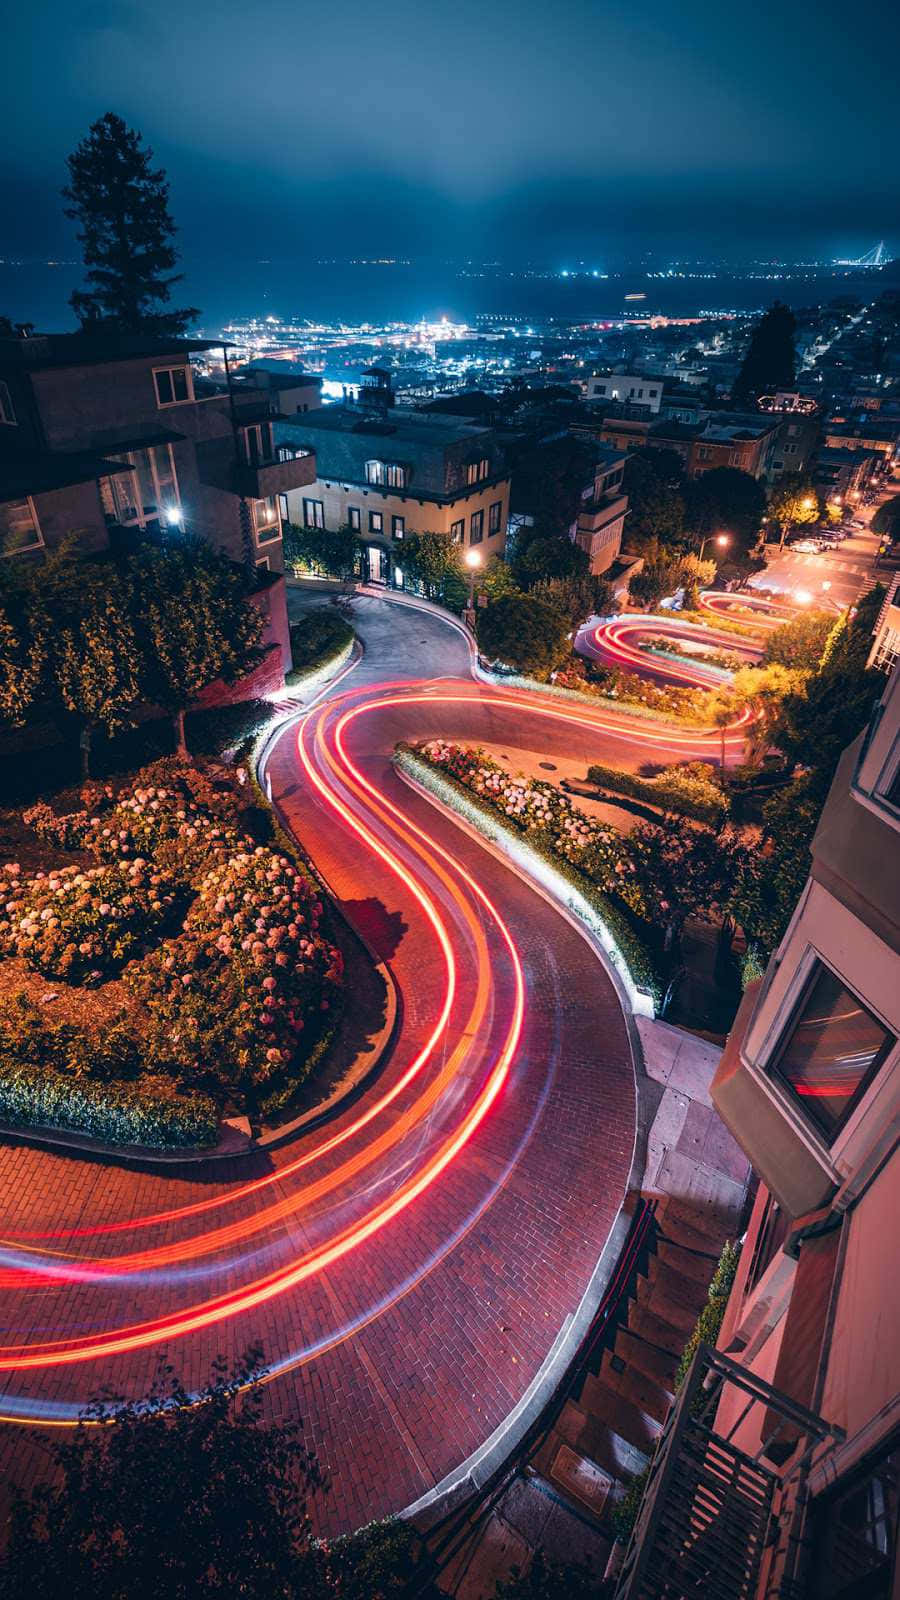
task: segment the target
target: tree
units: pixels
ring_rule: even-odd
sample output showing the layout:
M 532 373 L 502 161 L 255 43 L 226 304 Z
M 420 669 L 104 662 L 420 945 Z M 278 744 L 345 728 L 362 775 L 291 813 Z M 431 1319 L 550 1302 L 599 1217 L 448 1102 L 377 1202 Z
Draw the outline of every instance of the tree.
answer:
M 570 630 L 576 629 L 593 614 L 607 615 L 614 607 L 609 585 L 600 578 L 589 574 L 581 577 L 542 579 L 529 591 L 533 597 L 551 604 L 563 615 Z
M 0 718 L 10 726 L 21 727 L 29 720 L 46 688 L 45 677 L 52 629 L 38 588 L 31 580 L 31 571 L 23 575 L 20 571 L 10 571 L 8 563 L 0 580 Z
M 356 534 L 346 525 L 336 531 L 321 528 L 301 528 L 289 523 L 284 530 L 284 554 L 286 562 L 319 576 L 331 576 L 345 580 L 353 576 L 357 568 L 360 544 Z
M 478 613 L 476 621 L 477 640 L 480 653 L 491 661 L 497 661 L 519 672 L 545 680 L 565 658 L 569 650 L 567 635 L 569 626 L 556 607 L 529 594 L 512 594 L 499 600 Z
M 533 538 L 565 537 L 575 521 L 584 489 L 593 477 L 594 449 L 590 444 L 567 434 L 544 445 L 530 436 L 514 456 L 512 465 L 511 510 L 531 516 L 533 523 L 530 533 Z
M 196 308 L 168 309 L 172 288 L 183 276 L 171 273 L 178 257 L 171 242 L 176 232 L 168 207 L 169 188 L 163 169 L 152 169 L 152 151 L 143 147 L 141 136 L 115 114 L 109 111 L 93 125 L 67 161 L 71 181 L 62 192 L 69 205 L 64 213 L 78 223 L 89 290 L 73 292 L 70 303 L 84 325 L 98 324 L 126 333 L 149 332 L 180 336 L 199 314 Z
M 543 579 L 559 579 L 586 575 L 590 566 L 590 559 L 587 552 L 567 537 L 539 537 L 531 540 L 521 554 L 517 555 L 515 570 L 527 586 Z
M 744 851 L 736 832 L 727 826 L 714 829 L 706 826 L 686 827 L 682 819 L 666 815 L 659 823 L 641 825 L 630 834 L 631 861 L 629 874 L 623 881 L 622 897 L 638 915 L 649 921 L 662 920 L 665 925 L 665 948 L 673 947 L 689 915 L 710 919 L 724 913 L 730 901 Z
M 762 393 L 790 389 L 794 383 L 796 357 L 794 340 L 797 326 L 794 314 L 788 306 L 776 301 L 761 317 L 754 327 L 733 392 L 735 403 L 748 405 Z
M 811 480 L 798 474 L 785 477 L 773 487 L 768 504 L 768 518 L 777 524 L 780 532 L 779 549 L 783 547 L 786 538 L 793 527 L 813 524 L 819 520 L 821 511 L 818 494 Z
M 900 495 L 895 495 L 885 501 L 877 508 L 872 517 L 870 524 L 872 531 L 882 536 L 891 542 L 897 542 L 900 538 Z
M 519 591 L 512 568 L 501 556 L 493 555 L 484 570 L 477 579 L 477 587 L 480 592 L 485 594 L 490 602 L 496 601 L 504 596 Z
M 792 619 L 771 631 L 766 639 L 762 660 L 765 665 L 778 664 L 791 669 L 810 672 L 818 670 L 826 643 L 830 636 L 834 625 L 834 616 L 820 612 L 811 612 Z
M 600 1579 L 585 1564 L 559 1563 L 548 1560 L 543 1550 L 537 1549 L 526 1572 L 514 1566 L 508 1578 L 497 1581 L 494 1600 L 597 1600 L 601 1593 Z
M 674 475 L 673 451 L 648 451 L 633 452 L 627 457 L 622 485 L 630 500 L 626 524 L 626 543 L 629 549 L 644 553 L 650 540 L 665 545 L 680 545 L 685 539 L 685 503 L 681 490 L 681 477 Z M 680 467 L 680 458 L 674 457 Z
M 261 613 L 247 603 L 251 578 L 203 540 L 197 539 L 163 547 L 145 546 L 132 558 L 136 605 L 135 620 L 142 657 L 142 685 L 145 699 L 166 708 L 173 717 L 178 755 L 187 758 L 184 728 L 184 712 L 200 692 L 219 677 L 230 683 L 244 674 L 262 657 L 258 647 L 263 628 Z
M 803 673 L 778 663 L 763 666 L 739 668 L 734 674 L 730 686 L 730 693 L 735 705 L 749 707 L 754 715 L 747 732 L 750 761 L 761 761 L 773 744 L 786 697 L 801 692 L 805 681 Z
M 743 929 L 749 942 L 758 945 L 767 956 L 777 947 L 786 930 L 804 887 L 811 865 L 810 847 L 821 810 L 823 797 L 816 783 L 805 777 L 791 784 L 767 801 L 763 808 L 763 830 L 759 845 L 741 856 L 728 910 Z
M 404 543 L 403 552 L 403 568 L 421 582 L 426 594 L 433 597 L 440 594 L 447 580 L 462 579 L 462 548 L 448 534 L 432 532 L 411 533 Z
M 687 520 L 698 545 L 708 534 L 723 530 L 731 535 L 727 553 L 730 561 L 745 560 L 757 540 L 766 505 L 765 491 L 759 481 L 750 474 L 737 468 L 720 467 L 711 469 L 686 487 Z

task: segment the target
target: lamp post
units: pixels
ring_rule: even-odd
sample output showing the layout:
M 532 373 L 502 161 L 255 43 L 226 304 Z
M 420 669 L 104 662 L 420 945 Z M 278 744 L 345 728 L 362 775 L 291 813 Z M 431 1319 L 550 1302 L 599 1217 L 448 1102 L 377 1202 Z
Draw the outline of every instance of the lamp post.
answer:
M 469 587 L 467 608 L 464 619 L 467 625 L 474 631 L 475 586 L 476 576 L 482 562 L 481 552 L 471 547 L 466 550 L 464 558 L 465 564 L 469 570 Z
M 699 555 L 698 559 L 702 560 L 704 551 L 707 544 L 714 541 L 719 548 L 724 551 L 730 542 L 730 535 L 723 533 L 715 535 L 710 535 L 703 539 L 701 543 Z

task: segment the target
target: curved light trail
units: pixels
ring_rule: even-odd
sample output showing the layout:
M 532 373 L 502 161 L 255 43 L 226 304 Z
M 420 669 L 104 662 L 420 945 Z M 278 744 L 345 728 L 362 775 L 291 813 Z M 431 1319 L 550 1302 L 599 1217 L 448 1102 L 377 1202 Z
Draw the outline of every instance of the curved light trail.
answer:
M 424 1323 L 450 1315 L 454 1261 L 479 1259 L 485 1229 L 500 1240 L 478 1268 L 493 1284 L 471 1315 L 514 1325 L 522 1355 L 491 1353 L 490 1368 L 503 1364 L 503 1384 L 455 1433 L 450 1412 L 435 1472 L 446 1469 L 510 1410 L 579 1298 L 600 1248 L 584 1222 L 598 1202 L 575 1198 L 563 1265 L 552 1261 L 561 1221 L 542 1223 L 537 1264 L 553 1314 L 535 1329 L 534 1310 L 503 1277 L 523 1185 L 537 1208 L 548 1183 L 575 1195 L 581 1161 L 610 1173 L 608 1228 L 627 1179 L 634 1119 L 630 1058 L 616 995 L 577 935 L 524 885 L 395 778 L 388 761 L 397 738 L 442 731 L 476 741 L 541 726 L 540 745 L 602 758 L 611 743 L 658 751 L 660 759 L 689 759 L 718 749 L 720 730 L 684 730 L 602 709 L 458 681 L 384 684 L 327 699 L 281 737 L 274 757 L 306 845 L 349 876 L 344 897 L 352 918 L 354 894 L 389 911 L 401 933 L 395 963 L 401 990 L 401 1021 L 389 1059 L 364 1101 L 242 1178 L 237 1166 L 201 1196 L 186 1170 L 164 1180 L 123 1176 L 119 1203 L 92 1216 L 89 1191 L 81 1214 L 28 1216 L 3 1228 L 0 1416 L 16 1421 L 67 1425 L 102 1382 L 145 1393 L 148 1352 L 188 1341 L 194 1370 L 204 1370 L 216 1329 L 227 1328 L 233 1350 L 262 1336 L 274 1385 L 323 1361 L 347 1361 L 356 1372 L 361 1339 L 405 1316 L 394 1363 L 402 1370 L 423 1330 L 421 1297 L 439 1295 Z M 573 1130 L 555 1085 L 560 1074 L 596 1077 L 589 1058 L 598 1038 L 620 1041 L 604 1070 L 603 1121 Z M 561 1006 L 571 968 L 580 962 L 595 974 L 573 1016 L 530 997 L 530 982 L 557 982 Z M 738 760 L 744 737 L 740 722 L 724 732 L 729 755 Z M 455 1365 L 482 1359 L 474 1335 Z M 602 1003 L 616 1022 L 593 1018 L 591 1007 Z M 197 1293 L 203 1278 L 214 1278 L 214 1294 Z M 390 1373 L 370 1377 L 381 1395 Z
M 676 643 L 706 647 L 746 656 L 748 664 L 755 663 L 761 654 L 760 647 L 753 642 L 726 633 L 716 633 L 704 627 L 677 619 L 674 614 L 648 615 L 635 613 L 623 615 L 585 626 L 576 637 L 575 649 L 606 666 L 611 666 L 682 687 L 710 689 L 726 685 L 731 679 L 731 671 L 703 661 L 700 655 L 695 661 L 648 650 L 641 642 L 651 637 L 661 637 Z

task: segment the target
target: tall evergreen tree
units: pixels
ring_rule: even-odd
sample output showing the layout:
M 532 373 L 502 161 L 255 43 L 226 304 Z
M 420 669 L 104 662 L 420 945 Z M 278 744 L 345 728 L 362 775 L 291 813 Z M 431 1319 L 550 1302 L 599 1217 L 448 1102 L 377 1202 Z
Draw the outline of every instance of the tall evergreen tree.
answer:
M 182 335 L 199 313 L 196 308 L 168 309 L 171 290 L 183 275 L 171 273 L 178 259 L 172 243 L 176 230 L 168 205 L 169 186 L 163 170 L 151 168 L 152 151 L 143 146 L 141 135 L 110 111 L 92 125 L 89 132 L 68 159 L 70 182 L 62 192 L 69 204 L 64 214 L 78 222 L 89 289 L 74 291 L 70 303 L 84 325 L 100 324 L 120 332 Z
M 780 389 L 789 389 L 793 384 L 795 376 L 795 345 L 796 319 L 790 308 L 777 300 L 762 316 L 754 327 L 733 392 L 733 399 L 740 404 L 747 404 L 760 394 Z

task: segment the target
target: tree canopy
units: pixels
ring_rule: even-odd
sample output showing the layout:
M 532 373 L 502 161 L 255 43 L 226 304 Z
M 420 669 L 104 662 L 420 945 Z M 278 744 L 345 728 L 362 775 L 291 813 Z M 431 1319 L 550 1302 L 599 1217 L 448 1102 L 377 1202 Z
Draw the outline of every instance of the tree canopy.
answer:
M 693 535 L 699 540 L 720 530 L 728 533 L 731 540 L 726 553 L 730 562 L 745 559 L 756 542 L 766 507 L 766 496 L 762 484 L 749 473 L 733 467 L 716 467 L 688 484 L 685 493 L 688 525 Z
M 885 536 L 893 542 L 900 540 L 900 495 L 895 495 L 883 502 L 875 511 L 872 517 L 870 525 L 873 531 L 880 535 Z
M 680 473 L 676 473 L 675 463 L 681 466 L 680 460 L 671 451 L 636 451 L 627 457 L 622 485 L 630 499 L 625 531 L 627 547 L 642 553 L 650 540 L 670 545 L 682 543 L 686 537 L 685 520 L 685 502 L 682 492 Z
M 820 664 L 825 646 L 831 634 L 835 620 L 833 615 L 821 612 L 811 612 L 793 618 L 770 632 L 766 639 L 763 655 L 763 664 L 779 664 L 786 667 L 811 672 L 816 670 Z
M 476 634 L 480 653 L 490 661 L 497 661 L 517 671 L 544 680 L 562 663 L 569 649 L 567 637 L 569 624 L 556 607 L 529 594 L 510 594 L 477 613 Z
M 746 405 L 763 393 L 792 388 L 795 377 L 796 355 L 794 342 L 797 323 L 793 312 L 786 304 L 776 301 L 760 318 L 753 328 L 748 346 L 733 391 L 733 397 L 737 404 Z
M 781 545 L 793 526 L 807 526 L 819 521 L 821 510 L 818 492 L 811 479 L 798 474 L 786 476 L 774 485 L 769 497 L 768 510 L 769 519 L 777 524 L 780 532 Z
M 84 325 L 100 324 L 120 332 L 182 335 L 199 314 L 196 308 L 169 309 L 171 290 L 183 275 L 172 273 L 178 258 L 172 242 L 176 231 L 168 206 L 169 187 L 163 170 L 151 167 L 153 152 L 143 146 L 142 136 L 111 111 L 96 121 L 68 159 L 70 179 L 62 195 L 69 203 L 64 214 L 79 223 L 78 239 L 82 246 L 88 289 L 74 291 L 70 303 Z
M 521 553 L 517 554 L 514 567 L 517 576 L 527 586 L 543 579 L 558 579 L 583 576 L 589 572 L 590 559 L 586 552 L 569 538 L 563 537 L 533 537 Z

